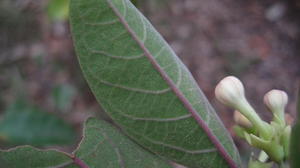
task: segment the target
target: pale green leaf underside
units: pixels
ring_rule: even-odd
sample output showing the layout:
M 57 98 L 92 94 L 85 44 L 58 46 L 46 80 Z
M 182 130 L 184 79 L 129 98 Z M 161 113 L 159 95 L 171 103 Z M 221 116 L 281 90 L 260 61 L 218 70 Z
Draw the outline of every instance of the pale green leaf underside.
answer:
M 102 106 L 125 132 L 139 143 L 151 151 L 162 156 L 192 167 L 205 167 L 218 168 L 229 167 L 226 162 L 210 139 L 196 121 L 178 96 L 165 80 L 149 58 L 151 57 L 175 85 L 177 90 L 182 93 L 192 107 L 214 134 L 229 157 L 239 165 L 240 163 L 239 156 L 231 138 L 187 69 L 160 35 L 155 30 L 145 17 L 127 0 L 71 0 L 71 26 L 76 49 L 83 72 L 93 92 Z
M 84 162 L 91 167 L 100 168 L 172 168 L 160 159 L 146 151 L 123 135 L 118 132 L 111 126 L 108 123 L 91 118 L 86 122 L 85 131 L 83 140 L 80 144 L 79 149 L 75 151 L 75 156 L 80 159 Z
M 0 151 L 0 168 L 171 168 L 171 166 L 154 155 L 146 151 L 123 135 L 121 134 L 106 122 L 92 118 L 91 118 L 86 121 L 83 140 L 82 140 L 74 154 L 68 154 L 53 150 L 41 150 L 28 146 L 19 147 L 8 151 Z M 82 163 L 83 164 L 78 164 L 78 160 Z

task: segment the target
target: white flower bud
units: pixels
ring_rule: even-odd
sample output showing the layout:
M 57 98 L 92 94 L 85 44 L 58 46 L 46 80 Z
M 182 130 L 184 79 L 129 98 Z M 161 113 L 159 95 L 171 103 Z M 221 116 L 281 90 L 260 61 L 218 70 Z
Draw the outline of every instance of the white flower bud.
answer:
M 226 77 L 219 82 L 215 89 L 215 94 L 217 99 L 222 103 L 229 106 L 233 107 L 240 101 L 245 99 L 244 93 L 244 89 L 243 85 L 239 79 L 233 76 L 230 76 Z
M 285 92 L 280 90 L 274 90 L 276 89 L 269 91 L 264 97 L 264 102 L 267 107 L 273 112 L 279 111 L 283 111 L 285 107 L 286 106 L 288 101 L 288 97 L 286 93 Z
M 234 111 L 234 121 L 239 125 L 245 128 L 250 128 L 252 127 L 252 123 L 243 115 L 238 111 L 236 111 L 238 110 Z
M 284 91 L 278 90 L 272 90 L 265 94 L 264 98 L 264 102 L 265 104 L 268 108 L 273 114 L 274 115 L 274 119 L 273 120 L 278 123 L 282 125 L 285 125 L 285 119 L 284 114 L 285 106 L 286 106 L 288 101 L 288 97 L 286 93 Z
M 259 132 L 259 133 L 264 139 L 268 139 L 272 136 L 272 132 L 270 132 L 270 128 L 267 123 L 260 119 L 256 112 L 253 108 L 248 102 L 245 96 L 244 89 L 244 87 L 240 80 L 233 76 L 229 76 L 218 82 L 220 83 L 216 86 L 215 93 L 217 99 L 224 104 L 233 108 L 237 110 L 250 121 L 253 126 L 254 129 Z

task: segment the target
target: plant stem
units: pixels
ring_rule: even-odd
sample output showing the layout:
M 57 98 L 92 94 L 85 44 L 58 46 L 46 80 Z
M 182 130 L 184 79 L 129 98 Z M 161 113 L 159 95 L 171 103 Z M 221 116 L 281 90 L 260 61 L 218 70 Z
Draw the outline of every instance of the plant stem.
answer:
M 264 139 L 269 139 L 271 134 L 272 134 L 269 129 L 268 124 L 265 123 L 258 115 L 253 108 L 248 102 L 247 100 L 243 100 L 237 107 L 236 105 L 236 109 L 242 113 L 246 118 L 250 120 L 254 127 L 260 134 Z

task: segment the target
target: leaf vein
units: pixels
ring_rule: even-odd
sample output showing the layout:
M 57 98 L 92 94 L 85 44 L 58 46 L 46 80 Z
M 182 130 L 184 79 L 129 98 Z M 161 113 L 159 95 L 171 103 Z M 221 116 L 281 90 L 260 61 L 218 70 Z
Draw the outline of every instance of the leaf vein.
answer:
M 163 94 L 167 92 L 171 91 L 171 88 L 167 88 L 160 90 L 148 90 L 144 89 L 136 88 L 129 87 L 117 84 L 114 84 L 105 80 L 101 79 L 97 77 L 95 77 L 90 69 L 91 68 L 87 68 L 88 71 L 98 82 L 103 84 L 106 85 L 113 87 L 122 89 L 130 91 L 142 93 L 149 94 Z
M 111 24 L 119 23 L 119 20 L 117 19 L 113 19 L 115 20 L 107 21 L 92 23 L 84 23 L 85 25 L 96 26 L 113 25 Z
M 146 54 L 142 53 L 136 55 L 128 56 L 124 56 L 111 54 L 107 52 L 101 50 L 97 50 L 89 48 L 87 43 L 85 42 L 87 41 L 83 41 L 84 43 L 85 48 L 91 53 L 94 54 L 102 54 L 102 55 L 116 59 L 130 60 L 134 59 L 138 59 L 144 57 L 145 55 Z
M 54 166 L 47 167 L 50 168 L 64 168 L 64 167 L 69 165 L 73 163 L 73 161 L 69 161 L 64 163 Z
M 171 118 L 150 118 L 136 117 L 131 115 L 125 114 L 121 112 L 118 112 L 123 116 L 124 116 L 133 120 L 151 121 L 159 122 L 163 122 L 176 121 L 186 119 L 191 117 L 193 115 L 189 114 L 177 117 Z
M 214 152 L 218 151 L 215 149 L 217 148 L 212 148 L 197 150 L 191 150 L 185 149 L 181 147 L 174 146 L 169 144 L 161 143 L 163 142 L 156 141 L 144 136 L 145 139 L 154 144 L 164 146 L 169 148 L 174 149 L 178 151 L 179 151 L 191 154 L 202 154 Z
M 143 26 L 143 36 L 142 41 L 144 44 L 147 38 L 147 31 L 145 22 L 142 16 L 143 15 L 139 15 Z

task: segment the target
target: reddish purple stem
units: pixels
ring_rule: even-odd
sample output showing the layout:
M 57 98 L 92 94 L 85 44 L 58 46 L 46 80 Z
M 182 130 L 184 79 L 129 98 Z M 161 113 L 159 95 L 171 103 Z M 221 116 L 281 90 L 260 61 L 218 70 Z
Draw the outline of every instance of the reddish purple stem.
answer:
M 74 164 L 75 164 L 79 166 L 81 168 L 89 168 L 89 166 L 87 165 L 80 159 L 75 156 L 72 157 Z

